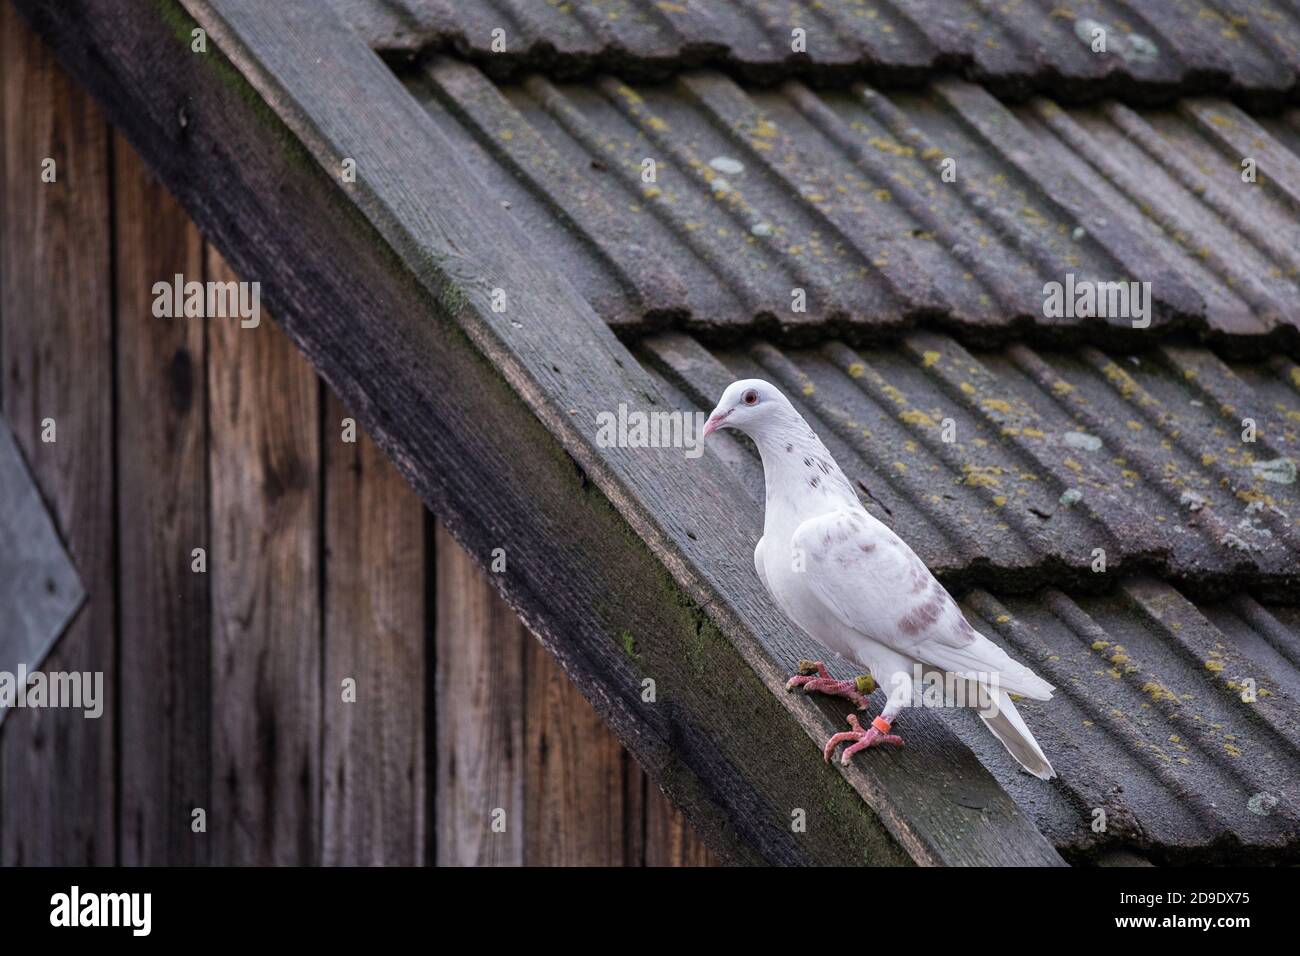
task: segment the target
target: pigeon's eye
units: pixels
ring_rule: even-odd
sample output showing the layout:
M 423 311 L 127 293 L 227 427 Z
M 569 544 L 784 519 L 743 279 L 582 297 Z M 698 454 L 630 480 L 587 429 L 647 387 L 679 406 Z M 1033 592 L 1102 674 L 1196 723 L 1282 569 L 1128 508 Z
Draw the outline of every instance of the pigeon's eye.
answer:
M 757 404 L 759 399 L 758 393 L 754 390 L 748 390 L 742 395 L 742 400 L 745 405 L 752 406 Z

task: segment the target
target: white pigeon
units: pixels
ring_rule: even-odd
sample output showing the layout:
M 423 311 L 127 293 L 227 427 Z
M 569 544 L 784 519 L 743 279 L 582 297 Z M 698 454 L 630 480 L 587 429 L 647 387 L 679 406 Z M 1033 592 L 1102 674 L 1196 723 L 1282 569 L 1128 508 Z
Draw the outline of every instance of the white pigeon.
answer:
M 860 750 L 885 743 L 901 745 L 902 739 L 889 731 L 900 710 L 916 702 L 925 685 L 963 692 L 968 706 L 978 706 L 984 723 L 1026 770 L 1044 780 L 1056 774 L 1008 695 L 1048 700 L 1055 688 L 973 629 L 953 599 L 905 542 L 863 508 L 855 491 L 818 436 L 776 386 L 750 378 L 729 385 L 704 427 L 705 437 L 721 427 L 741 430 L 755 442 L 765 470 L 766 494 L 764 532 L 753 554 L 758 576 L 783 612 L 815 641 L 862 665 L 888 692 L 883 713 L 864 731 L 853 714 L 848 718 L 853 730 L 834 735 L 824 748 L 827 761 L 838 743 L 852 741 L 842 754 L 842 764 Z M 864 709 L 871 681 L 833 680 L 821 662 L 803 662 L 787 686 L 845 696 Z

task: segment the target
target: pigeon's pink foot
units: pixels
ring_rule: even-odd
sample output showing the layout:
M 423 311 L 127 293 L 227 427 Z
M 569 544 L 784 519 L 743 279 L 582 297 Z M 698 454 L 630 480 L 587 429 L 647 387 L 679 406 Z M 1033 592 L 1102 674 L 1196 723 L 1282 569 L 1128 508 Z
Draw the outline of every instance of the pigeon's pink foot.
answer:
M 799 673 L 787 682 L 786 689 L 789 691 L 802 686 L 806 693 L 818 692 L 847 698 L 854 703 L 859 710 L 866 709 L 868 702 L 867 694 L 874 690 L 874 681 L 869 675 L 850 680 L 836 680 L 832 678 L 822 662 L 802 660 L 799 664 Z
M 828 741 L 824 750 L 824 760 L 828 762 L 836 746 L 847 741 L 854 741 L 851 745 L 845 748 L 841 755 L 841 764 L 847 766 L 852 756 L 861 750 L 883 744 L 904 745 L 902 738 L 890 732 L 891 724 L 882 717 L 875 718 L 870 728 L 863 730 L 856 714 L 849 714 L 847 718 L 852 730 L 835 734 Z

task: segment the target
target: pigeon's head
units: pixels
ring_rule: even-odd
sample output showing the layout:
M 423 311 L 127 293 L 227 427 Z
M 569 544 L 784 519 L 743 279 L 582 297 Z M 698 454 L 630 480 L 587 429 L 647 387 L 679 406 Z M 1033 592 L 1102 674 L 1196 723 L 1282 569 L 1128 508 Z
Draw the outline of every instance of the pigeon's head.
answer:
M 704 426 L 703 433 L 706 436 L 721 428 L 735 428 L 756 439 L 773 426 L 788 422 L 791 415 L 797 415 L 790 403 L 778 388 L 761 379 L 746 379 L 734 382 L 725 390 L 719 402 Z

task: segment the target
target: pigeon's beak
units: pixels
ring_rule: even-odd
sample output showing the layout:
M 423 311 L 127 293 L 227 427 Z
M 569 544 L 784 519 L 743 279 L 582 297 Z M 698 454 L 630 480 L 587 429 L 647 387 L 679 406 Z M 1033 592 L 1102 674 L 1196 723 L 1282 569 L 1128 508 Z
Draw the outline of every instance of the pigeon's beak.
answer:
M 703 437 L 706 437 L 718 429 L 730 414 L 730 409 L 725 412 L 715 411 L 709 418 L 703 428 Z

